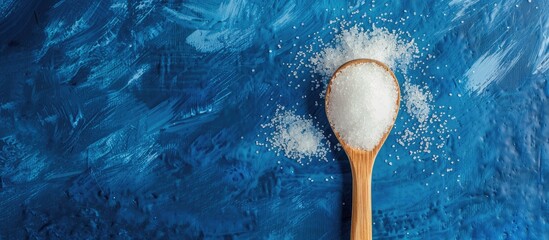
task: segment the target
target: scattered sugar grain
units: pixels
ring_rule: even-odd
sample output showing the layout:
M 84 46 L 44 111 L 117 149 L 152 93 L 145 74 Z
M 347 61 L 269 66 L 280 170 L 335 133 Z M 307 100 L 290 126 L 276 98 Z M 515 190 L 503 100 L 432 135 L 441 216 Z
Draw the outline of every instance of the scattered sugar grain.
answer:
M 332 46 L 327 46 L 319 52 L 314 54 L 309 60 L 312 65 L 314 72 L 328 77 L 332 75 L 339 66 L 348 61 L 361 58 L 368 58 L 377 60 L 386 64 L 392 69 L 398 67 L 405 70 L 419 51 L 413 39 L 408 42 L 402 40 L 396 32 L 390 32 L 384 28 L 377 28 L 374 26 L 372 30 L 367 31 L 356 25 L 348 29 L 342 29 L 332 42 Z
M 404 95 L 403 99 L 405 104 L 406 110 L 412 117 L 416 119 L 421 123 L 425 122 L 429 118 L 429 114 L 432 107 L 432 101 L 433 95 L 424 87 L 423 89 L 416 85 L 412 84 L 406 81 L 403 85 L 403 89 Z
M 269 123 L 261 125 L 264 128 L 268 128 L 273 130 L 266 140 L 270 145 L 270 150 L 274 150 L 278 153 L 282 152 L 285 156 L 302 164 L 304 159 L 312 160 L 312 158 L 316 157 L 327 162 L 326 155 L 329 149 L 329 143 L 325 137 L 323 131 L 313 123 L 313 119 L 303 116 L 298 115 L 292 110 L 287 110 L 283 107 L 279 106 L 276 111 L 274 117 L 272 117 Z

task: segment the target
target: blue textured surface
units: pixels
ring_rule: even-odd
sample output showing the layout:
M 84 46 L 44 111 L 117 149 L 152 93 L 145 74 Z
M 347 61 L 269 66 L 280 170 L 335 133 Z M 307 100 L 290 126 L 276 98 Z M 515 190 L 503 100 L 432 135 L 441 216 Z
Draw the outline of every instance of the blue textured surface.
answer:
M 256 144 L 263 130 L 260 126 L 275 111 L 276 103 L 287 106 L 299 103 L 298 112 L 315 116 L 321 125 L 327 126 L 322 105 L 316 106 L 317 93 L 310 93 L 308 88 L 287 88 L 289 71 L 282 63 L 293 63 L 296 47 L 308 42 L 307 35 L 319 31 L 336 17 L 347 16 L 357 9 L 372 16 L 388 13 L 385 18 L 394 19 L 411 16 L 406 25 L 398 26 L 380 22 L 375 25 L 409 31 L 424 53 L 435 55 L 435 59 L 425 60 L 427 79 L 418 70 L 409 73 L 413 81 L 426 83 L 434 93 L 436 105 L 451 106 L 457 119 L 450 124 L 459 131 L 444 144 L 443 150 L 459 161 L 447 175 L 441 175 L 449 167 L 446 161 L 416 161 L 404 153 L 393 165 L 376 162 L 373 179 L 374 237 L 381 239 L 549 239 L 548 175 L 549 171 L 549 83 L 549 3 L 542 0 L 485 1 L 481 0 L 375 2 L 361 3 L 341 1 L 281 1 L 277 3 L 238 0 L 214 1 L 23 1 L 3 0 L 0 8 L 0 239 L 150 239 L 163 238 L 188 239 L 348 239 L 350 224 L 351 177 L 346 157 L 340 152 L 329 155 L 337 161 L 316 162 L 303 167 Z M 390 159 L 391 148 L 383 148 L 377 159 Z M 396 121 L 397 130 L 407 117 Z

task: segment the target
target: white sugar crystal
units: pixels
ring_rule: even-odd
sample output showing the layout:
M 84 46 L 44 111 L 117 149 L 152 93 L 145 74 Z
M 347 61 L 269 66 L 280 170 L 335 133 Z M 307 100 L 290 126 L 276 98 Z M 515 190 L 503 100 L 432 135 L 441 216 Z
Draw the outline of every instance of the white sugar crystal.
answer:
M 283 152 L 286 157 L 296 160 L 300 163 L 302 163 L 302 159 L 308 158 L 309 160 L 313 157 L 317 157 L 323 160 L 326 160 L 326 154 L 329 149 L 329 147 L 322 131 L 318 127 L 314 125 L 313 120 L 304 116 L 296 115 L 295 111 L 287 110 L 280 106 L 269 123 L 262 125 L 263 128 L 271 128 L 274 130 L 271 135 L 267 140 L 277 152 Z
M 334 129 L 346 143 L 353 147 L 365 150 L 371 150 L 377 145 L 393 123 L 397 113 L 397 104 L 398 92 L 392 75 L 380 65 L 373 63 L 360 63 L 347 67 L 337 74 L 332 81 L 330 93 L 328 101 L 327 110 L 328 117 Z
M 430 109 L 432 108 L 431 103 L 433 98 L 431 93 L 425 87 L 421 88 L 417 85 L 412 84 L 407 82 L 405 82 L 403 86 L 404 92 L 404 101 L 406 108 L 407 112 L 421 123 L 425 122 L 429 117 Z
M 348 29 L 343 29 L 340 33 L 336 35 L 332 46 L 323 48 L 319 53 L 315 53 L 309 60 L 313 67 L 313 71 L 325 76 L 331 76 L 339 66 L 353 59 L 365 58 L 374 59 L 384 63 L 392 69 L 398 67 L 404 71 L 419 51 L 413 39 L 409 42 L 405 42 L 399 38 L 398 34 L 394 32 L 390 32 L 384 28 L 377 28 L 367 31 L 358 26 L 354 26 Z

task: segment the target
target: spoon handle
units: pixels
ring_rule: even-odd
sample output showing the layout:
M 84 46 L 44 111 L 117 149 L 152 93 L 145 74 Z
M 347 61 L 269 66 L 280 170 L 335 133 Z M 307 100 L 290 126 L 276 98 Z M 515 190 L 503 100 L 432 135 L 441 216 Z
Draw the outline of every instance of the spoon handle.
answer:
M 371 180 L 373 164 L 376 155 L 370 153 L 366 154 L 352 154 L 349 156 L 350 160 L 353 180 L 352 216 L 351 229 L 351 240 L 372 240 L 372 215 L 371 192 Z

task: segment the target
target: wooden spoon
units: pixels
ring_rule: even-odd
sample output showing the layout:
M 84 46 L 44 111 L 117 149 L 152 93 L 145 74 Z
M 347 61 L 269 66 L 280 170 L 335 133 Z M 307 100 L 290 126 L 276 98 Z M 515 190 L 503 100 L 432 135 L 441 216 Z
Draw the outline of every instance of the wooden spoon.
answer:
M 370 151 L 354 148 L 350 146 L 342 139 L 337 131 L 331 126 L 336 136 L 346 153 L 349 159 L 352 172 L 353 182 L 352 215 L 351 234 L 351 240 L 372 240 L 372 221 L 371 194 L 371 179 L 373 166 L 376 156 L 386 139 L 391 130 L 396 118 L 396 113 L 392 124 L 376 146 Z M 333 75 L 328 86 L 325 99 L 326 111 L 329 105 L 331 86 L 337 74 L 345 68 L 355 64 L 366 63 L 371 63 L 376 64 L 384 68 L 393 78 L 397 91 L 396 110 L 398 114 L 400 102 L 400 91 L 398 82 L 393 72 L 384 64 L 376 60 L 368 59 L 356 59 L 348 62 L 339 67 Z M 330 114 L 326 113 L 328 117 Z M 328 121 L 330 122 L 329 116 Z

